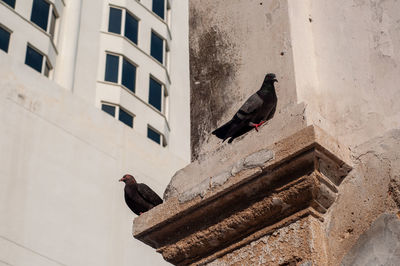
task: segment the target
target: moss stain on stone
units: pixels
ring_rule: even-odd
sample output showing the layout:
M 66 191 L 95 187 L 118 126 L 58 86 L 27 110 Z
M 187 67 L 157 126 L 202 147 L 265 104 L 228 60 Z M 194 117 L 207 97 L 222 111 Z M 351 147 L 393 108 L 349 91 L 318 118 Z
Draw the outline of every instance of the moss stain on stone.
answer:
M 191 123 L 191 140 L 192 160 L 198 159 L 198 151 L 202 144 L 216 127 L 218 122 L 223 115 L 227 105 L 232 104 L 232 98 L 227 88 L 235 75 L 237 56 L 234 47 L 229 41 L 229 37 L 216 26 L 206 29 L 200 28 L 202 24 L 196 11 L 192 10 L 191 13 L 190 25 L 191 31 L 196 31 L 198 38 L 190 42 L 190 61 L 191 83 L 191 121 L 196 121 Z

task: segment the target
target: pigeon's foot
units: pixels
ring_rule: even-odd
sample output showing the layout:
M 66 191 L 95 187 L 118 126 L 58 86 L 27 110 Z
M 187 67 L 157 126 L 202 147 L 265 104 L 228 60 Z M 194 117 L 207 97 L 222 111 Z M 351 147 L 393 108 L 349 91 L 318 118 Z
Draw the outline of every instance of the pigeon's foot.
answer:
M 259 131 L 258 128 L 259 127 L 267 121 L 261 121 L 261 122 L 257 124 L 250 122 L 250 126 L 254 127 L 257 132 Z

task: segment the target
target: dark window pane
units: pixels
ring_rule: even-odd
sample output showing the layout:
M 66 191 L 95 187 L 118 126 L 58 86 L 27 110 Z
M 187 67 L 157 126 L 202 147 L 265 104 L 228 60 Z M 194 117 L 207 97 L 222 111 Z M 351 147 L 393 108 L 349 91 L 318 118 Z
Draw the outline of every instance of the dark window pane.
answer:
M 126 13 L 125 30 L 125 36 L 129 39 L 136 44 L 137 44 L 138 26 L 138 21 L 128 13 Z
M 43 0 L 33 0 L 33 3 L 31 17 L 31 21 L 38 25 L 40 27 L 44 30 L 47 31 L 48 18 L 49 12 L 50 4 Z
M 15 8 L 15 0 L 1 0 L 6 3 L 13 8 Z
M 161 111 L 162 92 L 162 85 L 156 81 L 154 79 L 150 78 L 149 95 L 149 103 L 160 111 Z
M 50 33 L 52 39 L 54 40 L 54 38 L 55 26 L 57 17 L 54 11 L 53 10 L 51 17 L 50 25 L 50 29 L 49 33 Z
M 111 32 L 119 34 L 121 33 L 121 22 L 122 10 L 114 8 L 110 8 L 109 22 L 108 31 Z
M 163 63 L 163 39 L 159 37 L 154 33 L 152 31 L 151 38 L 151 55 L 161 63 Z
M 123 64 L 122 81 L 122 85 L 123 85 L 133 92 L 135 92 L 135 81 L 136 71 L 136 67 L 130 63 L 125 59 L 123 59 Z
M 102 104 L 102 110 L 112 116 L 115 117 L 115 106 L 108 105 Z
M 0 49 L 5 50 L 3 51 L 8 52 L 9 43 L 10 37 L 10 33 L 2 28 L 0 26 Z
M 31 47 L 27 46 L 27 50 L 26 55 L 25 64 L 28 65 L 34 69 L 41 73 L 42 67 L 43 57 L 44 56 L 33 49 Z
M 128 113 L 122 109 L 120 107 L 119 114 L 119 120 L 130 127 L 133 127 L 133 117 Z
M 147 134 L 148 138 L 154 141 L 159 144 L 161 144 L 161 135 L 155 131 L 148 127 L 148 131 Z
M 165 7 L 164 0 L 153 0 L 152 11 L 157 14 L 157 15 L 163 19 L 164 19 Z
M 106 81 L 108 81 L 116 83 L 118 82 L 118 72 L 119 58 L 120 57 L 108 54 L 107 53 L 106 61 L 105 80 Z

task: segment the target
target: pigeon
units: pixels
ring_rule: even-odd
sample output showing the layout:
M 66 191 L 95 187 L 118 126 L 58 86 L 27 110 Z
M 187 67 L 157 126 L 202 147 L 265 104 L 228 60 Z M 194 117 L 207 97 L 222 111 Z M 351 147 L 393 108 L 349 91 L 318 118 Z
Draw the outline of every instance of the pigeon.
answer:
M 125 183 L 124 193 L 125 201 L 128 206 L 135 214 L 140 215 L 145 212 L 164 202 L 152 189 L 145 184 L 141 183 L 137 183 L 135 179 L 132 175 L 126 174 L 119 181 Z
M 260 126 L 273 117 L 276 109 L 277 102 L 277 98 L 274 85 L 274 82 L 278 82 L 274 73 L 270 73 L 265 76 L 262 86 L 258 91 L 248 98 L 246 102 L 241 107 L 229 122 L 226 123 L 212 132 L 216 136 L 224 141 L 229 138 L 228 143 L 231 143 L 235 138 L 244 134 L 254 128 L 257 132 Z

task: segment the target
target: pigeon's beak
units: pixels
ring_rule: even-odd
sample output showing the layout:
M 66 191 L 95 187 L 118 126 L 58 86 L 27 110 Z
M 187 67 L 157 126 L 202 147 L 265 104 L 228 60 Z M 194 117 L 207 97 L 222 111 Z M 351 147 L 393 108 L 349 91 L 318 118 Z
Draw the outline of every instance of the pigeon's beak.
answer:
M 272 80 L 276 82 L 277 82 L 279 81 L 275 78 L 275 79 Z
M 119 182 L 123 182 L 124 180 L 124 178 L 119 179 Z

